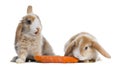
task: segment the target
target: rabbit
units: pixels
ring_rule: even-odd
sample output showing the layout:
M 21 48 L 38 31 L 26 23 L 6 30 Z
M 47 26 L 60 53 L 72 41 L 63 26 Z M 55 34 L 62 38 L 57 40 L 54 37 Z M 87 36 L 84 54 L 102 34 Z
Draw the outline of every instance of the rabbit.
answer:
M 36 14 L 34 14 L 32 10 L 32 6 L 30 4 L 27 9 L 27 15 L 23 17 L 21 21 L 18 25 L 16 32 L 15 41 L 15 49 L 18 56 L 14 57 L 12 61 L 18 63 L 23 63 L 28 59 L 34 60 L 34 58 L 32 58 L 36 55 L 55 55 L 52 49 L 52 48 L 48 42 L 42 34 L 41 31 L 42 31 L 42 27 L 41 22 L 39 18 Z
M 64 55 L 67 56 L 71 56 L 77 58 L 79 61 L 84 62 L 94 62 L 100 60 L 100 57 L 99 59 L 97 51 L 101 53 L 104 57 L 108 58 L 112 58 L 111 57 L 99 44 L 96 40 L 96 38 L 90 34 L 86 32 L 81 32 L 83 33 L 79 33 L 75 35 L 71 38 L 69 39 L 65 45 L 64 49 L 65 53 Z

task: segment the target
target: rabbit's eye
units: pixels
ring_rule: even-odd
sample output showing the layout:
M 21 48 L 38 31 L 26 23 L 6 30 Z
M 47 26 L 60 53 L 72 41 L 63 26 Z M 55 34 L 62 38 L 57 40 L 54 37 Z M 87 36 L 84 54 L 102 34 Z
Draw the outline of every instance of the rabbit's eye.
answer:
M 86 50 L 89 48 L 87 47 L 83 48 Z
M 26 23 L 27 24 L 31 24 L 31 20 L 27 20 Z

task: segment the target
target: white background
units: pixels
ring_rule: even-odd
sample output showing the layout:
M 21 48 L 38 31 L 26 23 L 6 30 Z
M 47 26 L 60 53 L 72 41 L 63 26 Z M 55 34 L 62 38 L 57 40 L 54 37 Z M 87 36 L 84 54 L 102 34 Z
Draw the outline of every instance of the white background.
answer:
M 120 17 L 120 1 L 118 0 L 0 0 L 0 53 L 0 65 L 7 66 L 32 66 L 30 67 L 37 66 L 62 66 L 78 66 L 78 65 L 83 67 L 88 66 L 100 66 L 98 67 L 105 66 L 112 66 L 117 65 L 119 64 L 120 54 L 120 46 L 119 48 L 120 42 Z M 46 38 L 49 42 L 53 48 L 55 53 L 58 55 L 63 55 L 64 53 L 64 45 L 69 38 L 74 35 L 80 32 L 88 32 L 95 36 L 102 47 L 110 54 L 112 58 L 111 59 L 107 59 L 100 55 L 102 61 L 97 62 L 92 64 L 80 64 L 82 63 L 74 64 L 51 64 L 33 63 L 29 63 L 21 64 L 11 63 L 10 61 L 16 54 L 14 48 L 14 44 L 15 34 L 16 28 L 21 19 L 25 14 L 26 16 L 26 10 L 28 5 L 32 5 L 34 13 L 38 15 L 40 17 L 42 24 L 43 28 L 42 33 Z

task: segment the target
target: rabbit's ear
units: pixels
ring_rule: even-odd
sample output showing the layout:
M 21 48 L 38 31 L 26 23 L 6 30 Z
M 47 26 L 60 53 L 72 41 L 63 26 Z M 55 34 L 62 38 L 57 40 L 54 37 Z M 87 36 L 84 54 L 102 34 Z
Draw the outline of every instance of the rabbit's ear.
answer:
M 16 31 L 16 39 L 15 37 L 16 41 L 16 42 L 20 39 L 22 31 L 23 25 L 22 23 L 19 23 Z
M 27 9 L 27 14 L 28 14 L 32 13 L 32 6 L 30 4 Z
M 75 42 L 71 42 L 68 47 L 67 47 L 64 55 L 67 56 L 71 55 L 71 54 L 73 50 L 74 49 L 75 49 L 76 42 L 75 44 Z
M 93 42 L 92 46 L 103 55 L 103 56 L 107 58 L 111 58 L 111 56 L 100 46 L 97 42 Z
M 65 45 L 65 56 L 69 56 L 72 52 L 76 45 L 76 42 L 73 40 L 77 39 L 75 38 L 79 36 L 79 33 L 70 38 L 69 43 Z

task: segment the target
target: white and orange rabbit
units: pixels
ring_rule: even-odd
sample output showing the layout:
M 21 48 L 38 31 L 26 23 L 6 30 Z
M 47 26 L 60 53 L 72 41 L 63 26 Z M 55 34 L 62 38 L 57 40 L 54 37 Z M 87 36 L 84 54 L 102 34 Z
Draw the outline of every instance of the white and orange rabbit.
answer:
M 84 62 L 95 61 L 99 58 L 98 57 L 97 51 L 101 53 L 101 54 L 107 58 L 111 58 L 111 57 L 98 43 L 95 38 L 95 36 L 94 38 L 91 34 L 84 32 L 80 33 L 79 33 L 70 38 L 69 40 L 65 45 L 64 52 L 65 50 L 65 56 L 72 56 L 78 58 L 79 60 Z
M 43 37 L 41 33 L 42 29 L 41 21 L 40 21 L 39 17 L 35 14 L 34 14 L 32 10 L 32 6 L 28 6 L 27 11 L 27 15 L 23 17 L 21 21 L 18 25 L 16 32 L 15 44 L 15 48 L 18 56 L 13 58 L 12 62 L 13 61 L 14 61 L 18 63 L 23 63 L 27 60 L 25 59 L 33 59 L 33 56 L 38 55 L 54 55 L 54 53 L 51 46 L 49 44 L 47 40 Z

